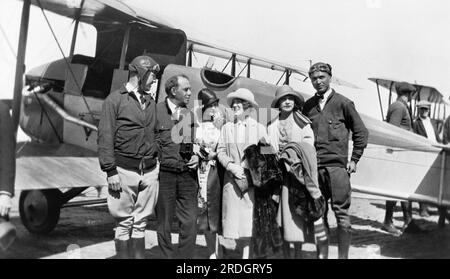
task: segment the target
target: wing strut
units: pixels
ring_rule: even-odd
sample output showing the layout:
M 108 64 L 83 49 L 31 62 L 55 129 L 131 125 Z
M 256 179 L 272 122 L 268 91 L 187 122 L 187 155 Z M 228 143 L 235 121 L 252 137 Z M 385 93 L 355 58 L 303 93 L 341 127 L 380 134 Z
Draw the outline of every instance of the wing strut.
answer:
M 31 0 L 24 0 L 22 11 L 18 49 L 16 64 L 14 91 L 12 110 L 12 116 L 13 126 L 15 134 L 17 134 L 20 116 L 20 107 L 22 94 L 23 82 L 23 75 L 25 71 L 25 55 L 27 40 L 29 21 L 30 8 Z
M 79 23 L 81 14 L 85 0 L 82 0 L 75 20 L 75 24 L 72 38 L 70 51 L 69 53 L 69 57 L 73 57 L 75 46 L 78 30 Z
M 383 110 L 381 96 L 379 88 L 378 79 L 376 79 L 375 82 L 376 82 L 378 95 L 380 108 L 382 119 L 381 117 L 382 121 L 385 121 Z
M 56 42 L 65 62 L 73 78 L 82 98 L 90 116 L 91 116 L 92 121 L 95 122 L 95 119 L 93 114 L 84 95 L 83 94 L 81 86 L 79 85 L 74 73 L 73 74 L 72 68 L 64 53 L 60 44 L 46 15 L 43 7 L 40 1 L 41 0 L 36 0 L 40 8 L 50 30 L 54 38 L 55 42 Z

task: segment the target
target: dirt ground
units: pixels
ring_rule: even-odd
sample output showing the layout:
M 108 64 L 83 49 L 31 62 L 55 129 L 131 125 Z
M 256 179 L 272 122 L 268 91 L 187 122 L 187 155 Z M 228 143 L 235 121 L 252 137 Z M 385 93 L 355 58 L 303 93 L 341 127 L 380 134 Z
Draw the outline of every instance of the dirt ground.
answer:
M 14 201 L 15 205 L 11 214 L 11 219 L 17 230 L 17 239 L 7 252 L 0 251 L 0 259 L 17 258 L 33 259 L 37 258 L 64 259 L 97 259 L 112 258 L 114 254 L 113 231 L 114 221 L 109 214 L 105 205 L 97 206 L 72 207 L 62 209 L 60 219 L 56 229 L 47 235 L 34 235 L 28 232 L 21 223 L 17 208 L 18 194 Z M 381 230 L 381 224 L 384 214 L 384 201 L 357 197 L 353 197 L 351 211 L 353 233 L 349 257 L 355 259 L 393 259 L 450 258 L 450 226 L 447 221 L 445 228 L 439 228 L 437 224 L 438 216 L 435 208 L 430 217 L 423 218 L 418 215 L 418 205 L 414 203 L 414 216 L 419 226 L 426 230 L 424 234 L 393 236 Z M 147 258 L 162 258 L 156 239 L 156 221 L 152 220 L 149 224 L 146 231 L 146 250 Z M 329 217 L 331 229 L 329 258 L 333 259 L 337 258 L 336 223 L 333 215 L 330 211 Z M 197 235 L 195 258 L 207 258 L 207 253 L 203 235 Z M 311 244 L 304 244 L 303 249 L 303 258 L 315 258 L 315 246 Z M 399 202 L 394 215 L 394 223 L 399 229 L 402 225 L 402 214 Z M 173 226 L 173 240 L 176 244 L 178 236 L 176 224 Z M 277 253 L 270 258 L 282 258 L 282 253 Z M 224 245 L 228 244 L 221 240 Z

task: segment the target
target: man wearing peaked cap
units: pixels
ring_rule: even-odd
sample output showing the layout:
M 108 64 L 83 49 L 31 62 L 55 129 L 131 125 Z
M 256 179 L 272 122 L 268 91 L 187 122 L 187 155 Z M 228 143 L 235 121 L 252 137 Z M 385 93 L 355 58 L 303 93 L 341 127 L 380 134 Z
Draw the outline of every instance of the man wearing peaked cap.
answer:
M 320 62 L 310 66 L 309 75 L 313 86 L 316 90 L 316 95 L 307 100 L 303 108 L 303 114 L 310 118 L 312 128 L 316 137 L 315 145 L 317 153 L 318 167 L 318 175 L 320 188 L 326 200 L 331 198 L 331 205 L 336 217 L 338 228 L 338 252 L 339 258 L 348 258 L 351 235 L 351 224 L 348 212 L 351 202 L 351 195 L 350 174 L 356 171 L 356 165 L 367 145 L 368 132 L 357 111 L 352 101 L 332 89 L 330 85 L 332 74 L 330 64 Z M 348 143 L 350 130 L 352 134 L 353 148 L 351 158 L 348 158 Z M 324 224 L 328 224 L 325 212 L 324 217 Z
M 410 94 L 415 92 L 416 90 L 416 88 L 412 85 L 406 82 L 399 82 L 395 84 L 396 91 L 398 95 Z
M 415 133 L 427 138 L 435 143 L 440 142 L 440 139 L 437 127 L 437 124 L 435 120 L 430 119 L 429 115 L 431 107 L 431 103 L 425 100 L 422 100 L 417 103 L 418 113 L 418 118 L 414 121 L 413 126 L 413 130 Z M 429 216 L 427 204 L 419 202 L 419 208 L 420 208 L 419 212 L 420 216 L 425 217 Z
M 386 117 L 386 121 L 393 125 L 409 131 L 412 131 L 412 120 L 411 113 L 408 107 L 408 102 L 411 98 L 411 94 L 415 92 L 415 87 L 407 82 L 396 82 L 395 87 L 397 94 L 397 100 L 390 105 Z M 394 208 L 396 204 L 396 200 L 386 200 L 386 211 L 382 229 L 394 235 L 400 235 L 401 231 L 394 226 L 392 221 Z M 412 218 L 412 206 L 411 202 L 403 201 L 401 203 L 404 219 L 404 232 L 419 232 L 420 228 L 415 223 Z

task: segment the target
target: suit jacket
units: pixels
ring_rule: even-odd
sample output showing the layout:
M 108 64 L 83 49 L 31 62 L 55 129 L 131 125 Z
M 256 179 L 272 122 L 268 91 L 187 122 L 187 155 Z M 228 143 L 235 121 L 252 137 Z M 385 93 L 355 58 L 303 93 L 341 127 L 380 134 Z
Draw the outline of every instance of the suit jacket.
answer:
M 406 130 L 410 131 L 412 127 L 411 122 L 411 117 L 406 103 L 400 100 L 397 100 L 389 106 L 388 111 L 386 117 L 386 121 L 391 124 Z
M 443 128 L 443 143 L 446 144 L 450 143 L 450 115 L 445 121 Z
M 173 172 L 177 173 L 182 172 L 189 171 L 189 169 L 186 165 L 189 159 L 187 158 L 183 158 L 180 152 L 182 148 L 190 149 L 194 141 L 195 131 L 196 126 L 193 112 L 186 108 L 182 109 L 180 113 L 182 117 L 179 120 L 175 119 L 168 105 L 167 98 L 156 105 L 156 127 L 155 138 L 159 151 L 160 170 Z M 193 150 L 184 150 L 188 152 L 193 154 Z
M 425 137 L 427 137 L 426 129 L 425 128 L 422 120 L 420 117 L 416 119 L 413 124 L 413 130 L 415 133 Z M 437 125 L 436 121 L 432 120 L 431 121 L 431 122 L 435 135 L 434 135 L 437 142 L 441 142 L 440 139 L 437 127 Z
M 16 165 L 15 156 L 15 149 L 16 143 L 12 120 L 9 111 L 9 106 L 2 102 L 0 102 L 0 193 L 5 192 L 13 196 L 14 194 L 15 170 Z

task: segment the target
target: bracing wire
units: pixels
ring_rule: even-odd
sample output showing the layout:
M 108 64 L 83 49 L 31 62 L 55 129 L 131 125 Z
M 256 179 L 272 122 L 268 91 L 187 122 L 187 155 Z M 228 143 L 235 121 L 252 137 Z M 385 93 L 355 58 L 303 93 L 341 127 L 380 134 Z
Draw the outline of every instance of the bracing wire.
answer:
M 84 95 L 83 95 L 81 87 L 76 79 L 69 62 L 66 56 L 65 55 L 60 43 L 59 42 L 49 21 L 46 15 L 40 0 L 36 0 L 40 8 L 52 34 L 54 38 L 55 42 L 56 42 L 65 62 L 67 65 L 71 75 L 78 89 L 81 94 L 81 96 L 92 119 L 94 122 L 94 116 L 90 108 Z
M 10 49 L 11 52 L 14 57 L 14 59 L 17 59 L 17 55 L 14 50 L 14 48 L 13 48 L 11 43 L 6 34 L 6 33 L 1 25 L 0 26 L 0 30 L 4 37 L 9 49 Z

